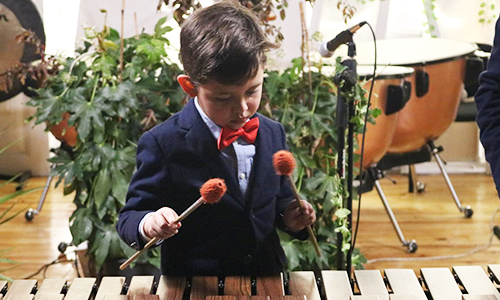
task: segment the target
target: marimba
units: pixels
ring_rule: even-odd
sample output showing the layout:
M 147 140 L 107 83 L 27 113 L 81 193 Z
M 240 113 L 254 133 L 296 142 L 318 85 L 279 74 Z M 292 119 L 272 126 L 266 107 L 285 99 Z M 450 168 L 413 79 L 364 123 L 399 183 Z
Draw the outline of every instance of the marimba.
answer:
M 27 299 L 44 300 L 138 300 L 142 299 L 173 300 L 355 300 L 500 300 L 500 294 L 497 287 L 500 282 L 500 265 L 489 265 L 486 273 L 481 266 L 459 266 L 450 268 L 422 268 L 418 277 L 412 269 L 387 269 L 382 272 L 375 270 L 355 270 L 351 280 L 345 271 L 324 270 L 319 274 L 308 271 L 292 272 L 286 275 L 253 278 L 249 277 L 194 277 L 190 278 L 161 276 L 156 282 L 154 276 L 134 276 L 126 283 L 125 277 L 104 277 L 97 288 L 96 278 L 76 278 L 68 285 L 64 279 L 44 279 L 38 288 L 36 280 L 17 280 L 10 284 L 0 280 L 0 300 L 23 300 Z

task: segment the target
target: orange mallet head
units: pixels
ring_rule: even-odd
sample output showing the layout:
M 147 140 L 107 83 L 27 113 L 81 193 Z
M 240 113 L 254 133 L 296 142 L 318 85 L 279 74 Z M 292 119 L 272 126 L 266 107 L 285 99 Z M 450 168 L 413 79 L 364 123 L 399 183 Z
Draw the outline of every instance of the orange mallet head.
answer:
M 227 190 L 227 187 L 224 180 L 219 178 L 215 178 L 209 180 L 204 183 L 200 189 L 200 193 L 205 203 L 215 203 L 219 201 Z
M 276 171 L 278 175 L 292 175 L 295 167 L 296 167 L 296 162 L 292 153 L 288 151 L 284 150 L 280 150 L 273 155 L 273 164 Z

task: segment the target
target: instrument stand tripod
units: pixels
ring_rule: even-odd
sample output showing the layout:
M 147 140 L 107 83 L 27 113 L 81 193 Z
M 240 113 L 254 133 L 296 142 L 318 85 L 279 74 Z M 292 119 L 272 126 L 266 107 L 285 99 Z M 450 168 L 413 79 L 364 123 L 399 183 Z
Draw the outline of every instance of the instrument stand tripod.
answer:
M 357 64 L 354 58 L 356 54 L 356 48 L 351 35 L 349 41 L 347 41 L 348 49 L 348 58 L 343 61 L 342 65 L 346 67 L 341 73 L 335 75 L 334 82 L 338 87 L 336 119 L 336 124 L 338 132 L 337 163 L 339 176 L 346 185 L 346 191 L 348 194 L 348 198 L 343 200 L 343 207 L 352 212 L 354 171 L 353 172 L 354 156 L 354 124 L 349 121 L 354 114 L 355 110 L 353 100 L 348 103 L 343 93 L 351 92 L 357 82 L 357 74 L 356 72 Z M 352 249 L 349 249 L 344 263 L 344 255 L 342 251 L 343 236 L 340 231 L 337 235 L 337 270 L 347 270 L 351 273 L 352 263 Z M 348 229 L 352 234 L 352 213 L 347 216 Z M 347 150 L 345 146 L 346 139 L 347 141 Z M 347 156 L 347 162 L 345 161 L 344 156 Z M 347 172 L 345 172 L 345 166 L 347 166 Z M 346 128 L 347 130 L 347 139 L 346 138 Z
M 361 187 L 363 187 L 368 179 L 373 183 L 388 215 L 395 230 L 402 244 L 407 248 L 407 252 L 412 253 L 417 252 L 418 246 L 415 240 L 406 240 L 398 223 L 391 208 L 380 184 L 379 179 L 384 177 L 383 171 L 378 168 L 377 165 L 372 165 L 365 171 L 367 176 L 366 180 L 363 180 Z

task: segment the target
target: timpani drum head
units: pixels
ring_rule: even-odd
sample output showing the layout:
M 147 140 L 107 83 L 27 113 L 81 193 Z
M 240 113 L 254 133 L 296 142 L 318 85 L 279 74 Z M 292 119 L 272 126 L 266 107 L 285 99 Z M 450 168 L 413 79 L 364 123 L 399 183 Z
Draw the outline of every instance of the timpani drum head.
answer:
M 409 66 L 433 63 L 461 57 L 474 53 L 478 48 L 476 44 L 464 41 L 438 38 L 408 38 L 404 39 L 386 39 L 377 41 L 377 65 Z M 357 61 L 360 65 L 374 63 L 374 47 L 373 42 L 362 42 L 356 43 Z

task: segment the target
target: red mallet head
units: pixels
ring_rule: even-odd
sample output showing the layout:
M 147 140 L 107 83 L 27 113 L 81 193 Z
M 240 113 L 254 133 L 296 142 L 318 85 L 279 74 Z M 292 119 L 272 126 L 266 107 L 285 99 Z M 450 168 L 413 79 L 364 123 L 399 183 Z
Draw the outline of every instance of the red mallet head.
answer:
M 276 171 L 278 175 L 292 175 L 293 171 L 296 166 L 296 162 L 292 153 L 288 151 L 284 150 L 280 150 L 273 155 L 273 164 Z
M 205 203 L 214 203 L 218 202 L 227 190 L 227 188 L 224 179 L 215 178 L 209 180 L 203 184 L 203 185 L 200 189 L 200 193 Z

